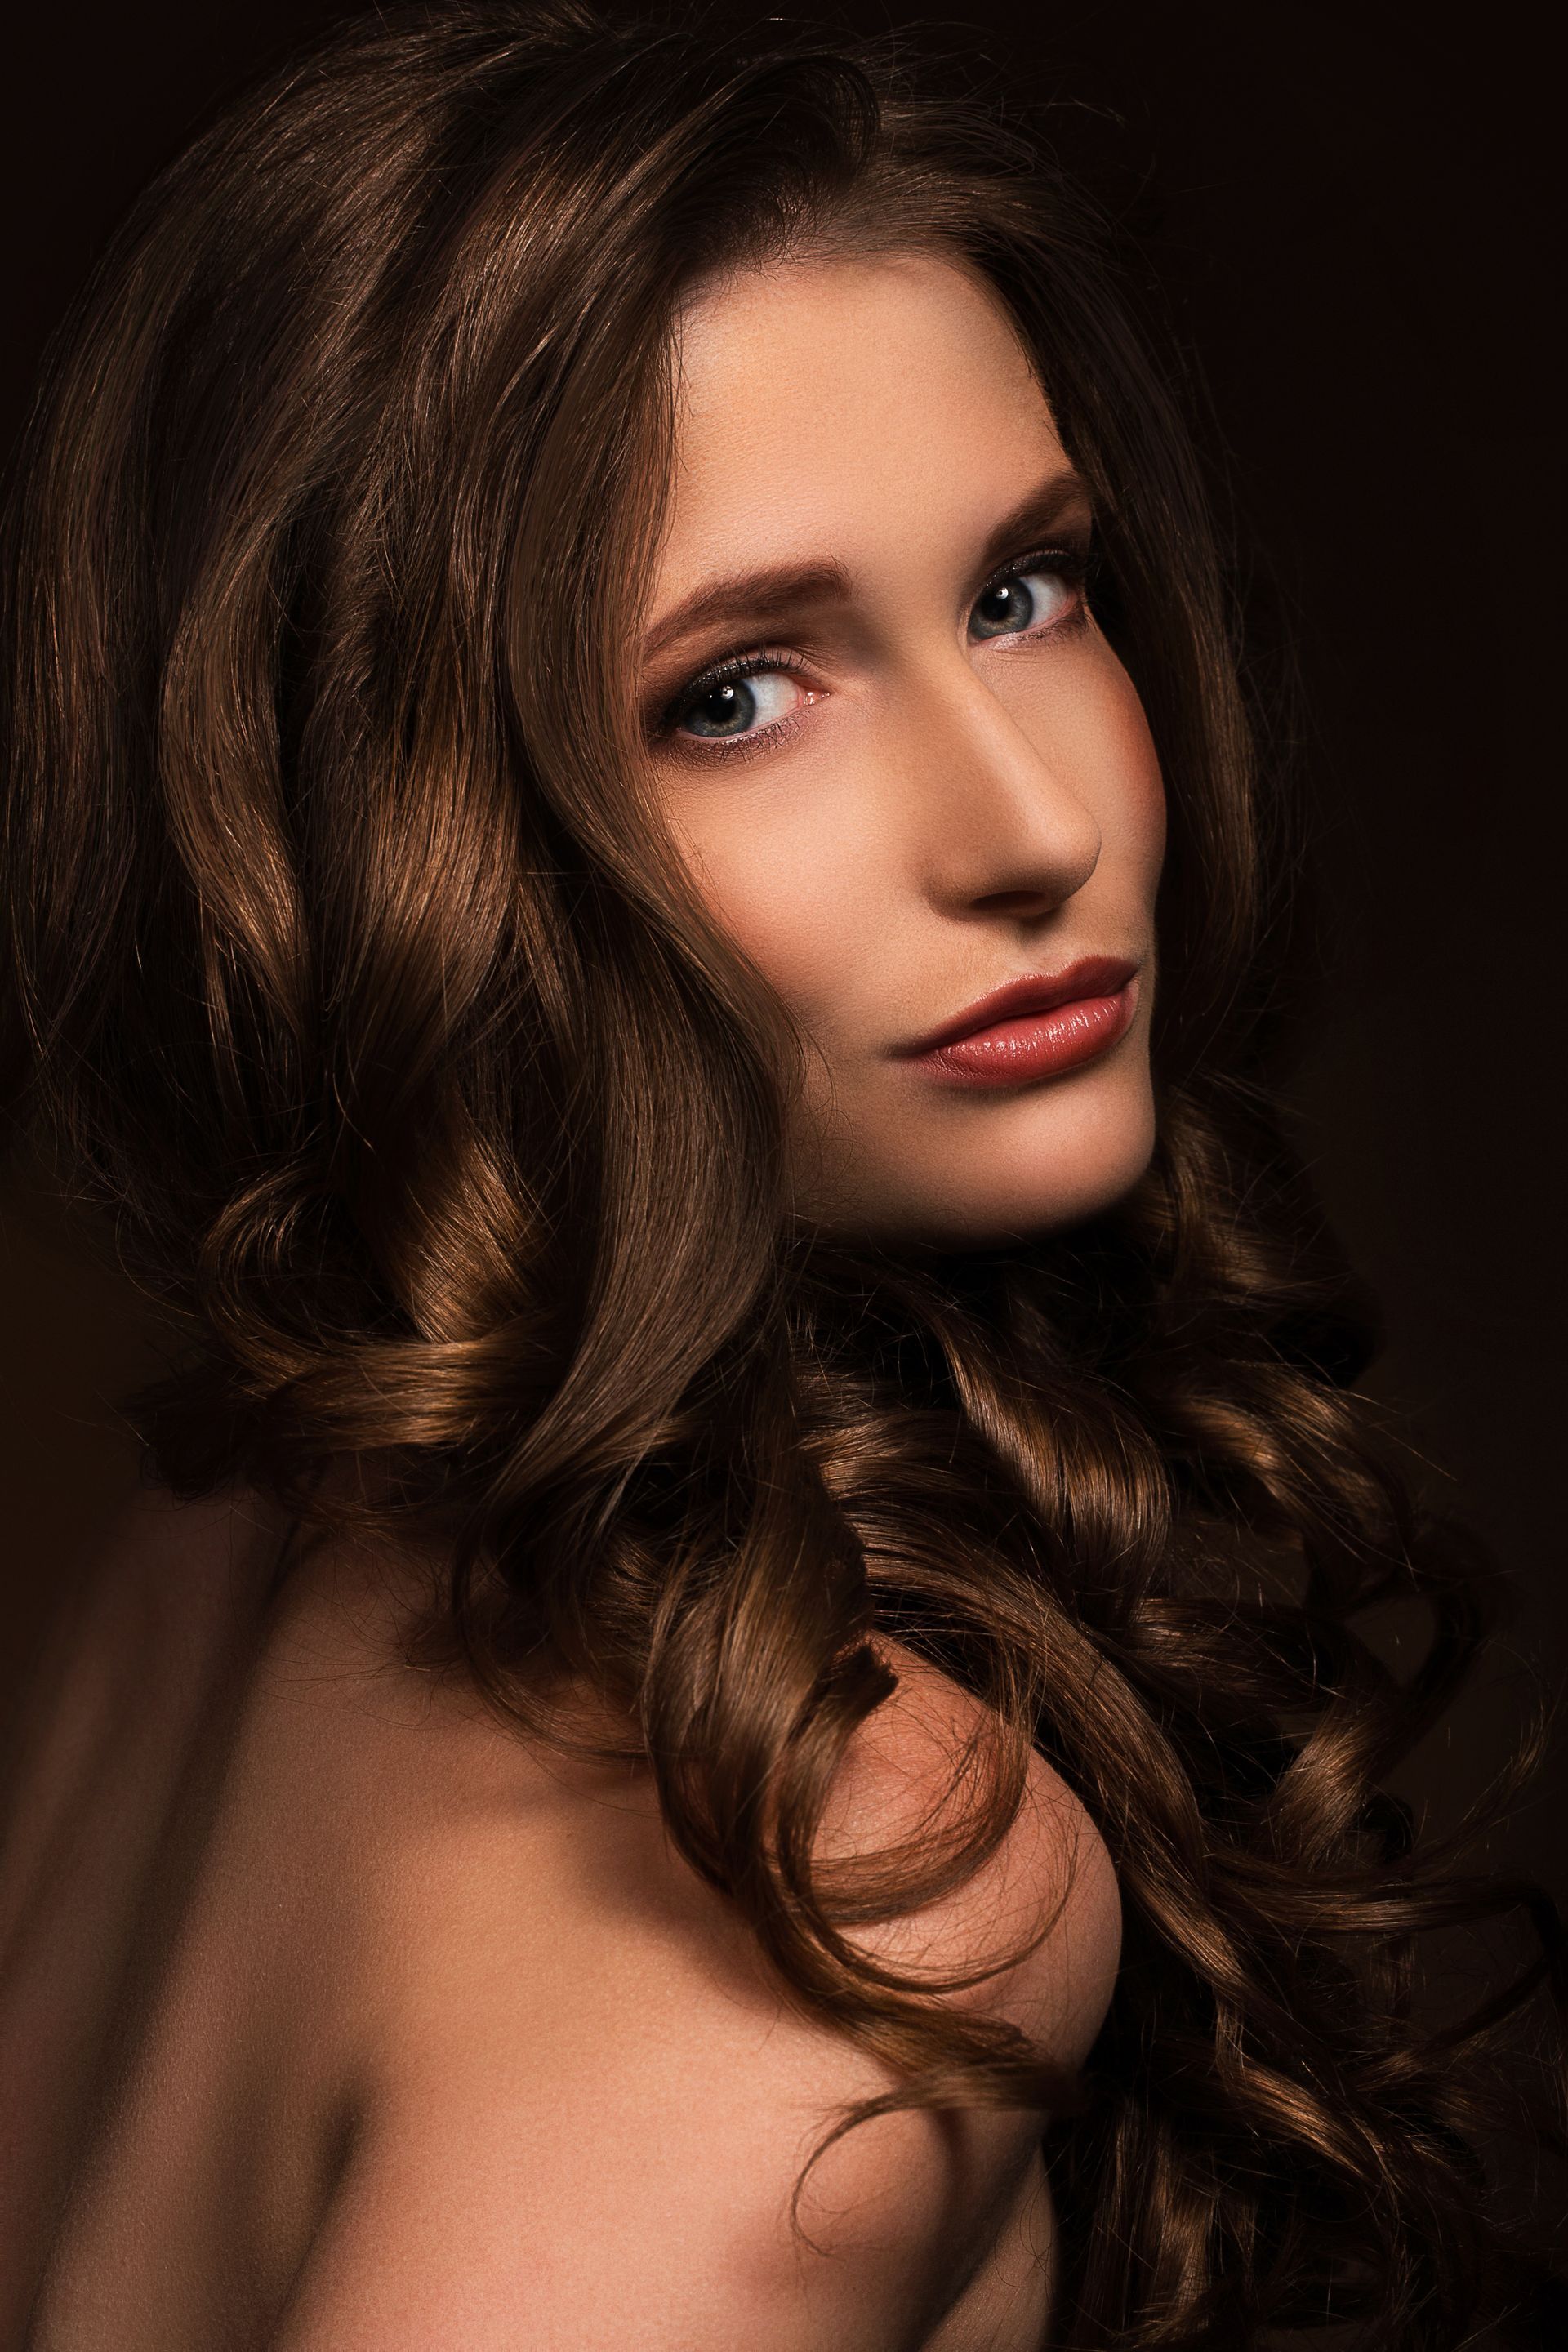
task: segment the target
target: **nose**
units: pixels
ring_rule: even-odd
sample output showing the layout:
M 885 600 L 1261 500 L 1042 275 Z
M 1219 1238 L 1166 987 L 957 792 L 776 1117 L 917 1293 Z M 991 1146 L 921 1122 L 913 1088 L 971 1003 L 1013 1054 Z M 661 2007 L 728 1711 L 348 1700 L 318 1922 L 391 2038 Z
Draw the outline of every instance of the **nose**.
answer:
M 947 913 L 1038 918 L 1053 911 L 1082 887 L 1097 866 L 1102 845 L 1099 822 L 1042 743 L 1033 739 L 966 660 L 958 659 L 939 681 L 927 677 L 910 733 L 904 784 L 917 819 L 917 846 L 927 897 Z

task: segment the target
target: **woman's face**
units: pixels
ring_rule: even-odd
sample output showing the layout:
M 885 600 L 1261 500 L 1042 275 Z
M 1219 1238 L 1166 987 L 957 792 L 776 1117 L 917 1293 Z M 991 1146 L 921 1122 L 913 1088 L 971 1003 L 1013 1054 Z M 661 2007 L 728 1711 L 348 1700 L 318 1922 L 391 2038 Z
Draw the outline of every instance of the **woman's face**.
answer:
M 796 1208 L 830 1229 L 963 1244 L 1026 1234 L 1085 1217 L 1123 1193 L 1146 1166 L 1154 1130 L 1147 1045 L 1153 978 L 1152 909 L 1164 839 L 1161 774 L 1137 693 L 1086 606 L 1079 578 L 1091 516 L 1018 340 L 996 298 L 960 264 L 915 255 L 804 260 L 743 272 L 700 294 L 682 315 L 676 482 L 647 609 L 639 685 L 660 796 L 677 843 L 707 907 L 783 1001 L 808 1044 L 808 1077 L 791 1142 Z

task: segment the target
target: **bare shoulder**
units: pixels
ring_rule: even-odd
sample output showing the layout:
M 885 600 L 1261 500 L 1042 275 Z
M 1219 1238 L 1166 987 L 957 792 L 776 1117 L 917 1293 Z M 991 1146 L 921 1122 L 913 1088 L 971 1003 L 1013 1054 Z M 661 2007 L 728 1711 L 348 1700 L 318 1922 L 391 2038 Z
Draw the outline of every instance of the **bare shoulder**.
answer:
M 280 2352 L 346 2352 L 387 2343 L 694 2352 L 733 2344 L 883 2347 L 943 2343 L 944 2315 L 1012 2264 L 1009 2311 L 1037 2339 L 1048 2285 L 1048 2211 L 1033 2117 L 890 2116 L 849 2135 L 814 2173 L 795 2230 L 789 2205 L 803 2165 L 843 2105 L 891 2086 L 879 2066 L 794 2007 L 731 1910 L 672 1851 L 646 1778 L 626 1769 L 576 1765 L 511 1733 L 461 1689 L 437 1691 L 389 1670 L 370 1614 L 363 1650 L 318 1602 L 303 1612 L 281 1677 L 300 1756 L 324 1761 L 353 1891 L 338 1980 L 360 2099 L 353 2144 L 322 2212 L 276 2342 Z M 1115 1883 L 1081 1811 L 1043 1766 L 1009 1844 L 971 1887 L 912 1925 L 922 1959 L 946 1969 L 1008 1947 L 1044 1906 L 1058 1921 L 1036 1958 L 984 1995 L 1076 2059 L 1099 2023 L 1115 1959 Z M 898 1694 L 873 1717 L 847 1776 L 832 1833 L 843 1843 L 913 1827 L 939 1799 L 953 1753 L 973 1728 L 972 1704 L 942 1677 L 906 1660 Z
M 286 1585 L 239 1684 L 230 1732 L 182 1800 L 191 1862 L 187 1891 L 136 1967 L 147 1995 L 117 2093 L 79 2174 L 29 2341 L 81 2352 L 268 2341 L 282 2352 L 450 2347 L 462 2352 L 705 2352 L 708 2347 L 951 2352 L 1038 2344 L 1049 2285 L 1050 2210 L 1035 2117 L 890 2116 L 850 2134 L 814 2172 L 795 2228 L 790 2202 L 804 2164 L 845 2105 L 891 2087 L 875 2063 L 795 2006 L 731 1911 L 672 1851 L 645 1775 L 571 1761 L 500 1724 L 463 1683 L 418 1674 L 403 1662 L 409 1589 L 394 1564 L 361 1548 L 321 1546 Z M 1093 1830 L 1042 1764 L 1008 1845 L 960 1893 L 898 1927 L 916 1960 L 949 1970 L 1004 1952 L 1047 1916 L 1052 1929 L 1033 1959 L 975 1992 L 1073 2057 L 1093 2032 L 1115 1962 L 1115 1889 Z M 974 1725 L 973 1705 L 942 1677 L 902 1657 L 899 1690 L 864 1729 L 837 1790 L 827 1833 L 846 1851 L 907 1834 L 931 1813 Z
M 402 1662 L 407 1594 L 370 1557 L 336 1554 L 302 1584 L 268 1657 L 245 1775 L 251 1793 L 353 1936 L 366 1979 L 356 1984 L 356 2010 L 389 2037 L 428 2042 L 427 2003 L 442 2004 L 457 1981 L 477 2003 L 488 1981 L 513 2016 L 634 1975 L 647 1998 L 655 1955 L 678 1986 L 684 2016 L 692 1969 L 706 1987 L 775 2008 L 773 1989 L 735 1914 L 684 1862 L 665 1832 L 649 1774 L 638 1766 L 584 1762 L 502 1722 L 460 1677 L 421 1675 Z M 1120 1908 L 1110 1860 L 1084 1807 L 1041 1756 L 1033 1757 L 1019 1816 L 997 1853 L 952 1894 L 866 1939 L 916 1968 L 943 1973 L 986 1967 L 1046 1929 L 1038 1953 L 964 1997 L 991 2003 L 1074 2064 L 1097 2030 L 1120 1949 Z M 906 1648 L 885 1644 L 898 1687 L 861 1728 L 834 1789 L 823 1835 L 827 1853 L 855 1855 L 927 1833 L 950 1815 L 955 1771 L 985 1729 L 981 1704 Z
M 900 1967 L 939 1977 L 991 1969 L 1013 1951 L 1025 1956 L 955 1998 L 998 2012 L 1022 2027 L 1067 2068 L 1082 2063 L 1103 2018 L 1121 1953 L 1121 1898 L 1109 1853 L 1082 1802 L 1037 1751 L 1029 1759 L 1018 1815 L 999 1849 L 951 1895 L 864 1937 L 866 1942 Z M 835 1787 L 823 1836 L 827 1851 L 858 1854 L 894 1841 L 939 1834 L 972 1795 L 985 1751 L 985 1709 L 949 1677 L 900 1644 L 883 1645 L 899 1676 L 897 1690 L 863 1727 Z

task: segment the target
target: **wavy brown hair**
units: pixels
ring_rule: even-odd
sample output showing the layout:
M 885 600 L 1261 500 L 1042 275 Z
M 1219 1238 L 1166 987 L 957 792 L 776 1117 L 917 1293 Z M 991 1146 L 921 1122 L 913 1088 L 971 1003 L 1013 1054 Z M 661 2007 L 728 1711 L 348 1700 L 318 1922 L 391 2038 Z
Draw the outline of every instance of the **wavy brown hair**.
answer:
M 8 522 L 5 865 L 14 1093 L 74 1189 L 100 1202 L 174 1328 L 179 1367 L 145 1408 L 156 1473 L 184 1494 L 244 1477 L 313 1520 L 438 1532 L 450 1565 L 414 1655 L 460 1655 L 501 1711 L 548 1728 L 557 1676 L 584 1677 L 632 1714 L 679 1850 L 740 1907 L 794 1996 L 897 2069 L 900 2103 L 1073 2104 L 1024 2037 L 868 1958 L 848 1930 L 957 1882 L 1007 1829 L 1037 1746 L 1083 1796 L 1115 1856 L 1129 1926 L 1120 1990 L 1052 2167 L 1064 2199 L 1063 2345 L 1238 2348 L 1290 2324 L 1353 2321 L 1358 2343 L 1437 2351 L 1528 2315 L 1533 2273 L 1487 2201 L 1484 2091 L 1469 2062 L 1552 1960 L 1552 1918 L 1528 1888 L 1475 1884 L 1417 1852 L 1383 1780 L 1448 1700 L 1488 1614 L 1487 1583 L 1455 1538 L 1422 1524 L 1347 1390 L 1366 1353 L 1365 1323 L 1279 1135 L 1259 1076 L 1278 796 L 1257 778 L 1200 469 L 1089 207 L 996 109 L 929 94 L 895 48 L 797 28 L 604 18 L 577 0 L 506 1 L 353 23 L 219 121 L 143 198 L 60 340 L 20 464 Z M 1155 1042 L 1160 1139 L 1150 1171 L 1116 1212 L 1068 1234 L 957 1258 L 858 1246 L 791 1220 L 781 1145 L 799 1053 L 778 1008 L 700 908 L 653 814 L 627 661 L 670 474 L 674 309 L 716 272 L 795 251 L 918 248 L 963 256 L 1006 304 L 1097 506 L 1096 599 L 1148 709 L 1172 803 Z M 813 1857 L 826 1788 L 851 1737 L 891 1686 L 878 1633 L 911 1644 L 985 1700 L 994 1737 L 960 1838 L 828 1879 Z M 1525 1905 L 1549 1950 L 1467 2021 L 1425 2023 L 1412 1982 L 1419 1931 Z M 1416 1593 L 1432 1612 L 1429 1654 L 1401 1684 L 1356 1624 L 1383 1598 Z

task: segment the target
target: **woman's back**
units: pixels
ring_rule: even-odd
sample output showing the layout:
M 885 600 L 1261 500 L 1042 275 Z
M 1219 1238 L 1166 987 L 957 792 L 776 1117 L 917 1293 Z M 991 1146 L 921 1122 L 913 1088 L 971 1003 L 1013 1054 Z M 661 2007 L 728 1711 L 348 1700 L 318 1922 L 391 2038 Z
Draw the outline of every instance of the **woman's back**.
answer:
M 898 2114 L 863 2126 L 826 2155 L 791 2231 L 789 2200 L 803 2163 L 840 2105 L 890 2086 L 877 2064 L 789 2004 L 736 1915 L 669 1849 L 646 1776 L 548 1757 L 508 1732 L 465 1690 L 401 1664 L 395 1639 L 406 1592 L 372 1557 L 321 1546 L 266 1601 L 276 1534 L 254 1513 L 146 1507 L 142 1535 L 107 1565 L 65 1677 L 73 1741 L 40 1756 L 16 1825 L 14 1874 L 47 1842 L 57 1898 L 12 1919 L 5 2037 L 18 2176 L 69 2189 L 62 2219 L 40 2201 L 8 2259 L 17 2283 L 47 2253 L 47 2273 L 30 2332 L 14 2301 L 14 2340 L 43 2347 L 228 2346 L 1037 2346 L 1046 2322 L 1050 2214 L 1034 2116 Z M 953 1904 L 902 1924 L 900 1948 L 938 1962 L 1003 1948 L 1072 1889 L 1039 1954 L 985 1995 L 1070 2064 L 1084 2054 L 1110 1991 L 1119 1916 L 1108 1861 L 1080 1810 L 1044 1766 L 1006 1850 Z M 842 1845 L 895 1835 L 929 1810 L 972 1707 L 931 1669 L 913 1669 L 863 1737 L 827 1833 Z M 202 1590 L 208 1630 L 199 1660 L 153 1638 L 168 1606 Z M 126 1759 L 125 1725 L 158 1726 L 162 1754 Z M 61 1968 L 90 1948 L 101 1961 L 62 1998 Z M 87 2050 L 103 2053 L 88 2095 Z

